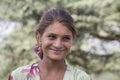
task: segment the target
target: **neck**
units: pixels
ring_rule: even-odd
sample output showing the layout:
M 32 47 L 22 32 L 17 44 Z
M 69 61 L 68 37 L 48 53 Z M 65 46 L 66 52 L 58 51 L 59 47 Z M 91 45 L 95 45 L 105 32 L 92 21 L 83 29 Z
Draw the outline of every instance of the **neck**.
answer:
M 58 61 L 45 59 L 43 57 L 43 60 L 39 62 L 39 66 L 40 70 L 43 70 L 49 72 L 54 71 L 58 72 L 56 71 L 65 70 L 66 69 L 66 65 L 65 60 L 62 60 Z

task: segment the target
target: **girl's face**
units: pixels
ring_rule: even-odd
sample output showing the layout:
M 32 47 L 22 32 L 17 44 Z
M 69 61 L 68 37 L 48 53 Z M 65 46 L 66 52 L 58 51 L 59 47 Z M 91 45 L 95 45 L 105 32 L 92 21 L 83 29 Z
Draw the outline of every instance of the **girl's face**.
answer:
M 41 39 L 42 50 L 44 55 L 43 59 L 44 58 L 48 58 L 54 60 L 61 60 L 65 58 L 70 52 L 70 48 L 72 44 L 73 40 L 73 36 L 71 31 L 65 26 L 58 22 L 54 22 L 54 23 L 48 26 L 45 30 L 43 34 L 40 39 Z

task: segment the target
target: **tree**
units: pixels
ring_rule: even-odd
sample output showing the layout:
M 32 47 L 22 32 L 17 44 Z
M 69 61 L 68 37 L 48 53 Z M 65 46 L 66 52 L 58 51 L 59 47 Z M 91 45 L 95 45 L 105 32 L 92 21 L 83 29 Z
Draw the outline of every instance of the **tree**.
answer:
M 111 75 L 115 76 L 115 79 L 113 76 L 113 80 L 117 80 L 118 77 L 119 79 L 120 71 L 120 51 L 119 49 L 120 43 L 120 6 L 119 8 L 120 3 L 119 0 L 104 0 L 106 1 L 100 0 L 102 1 L 94 0 L 62 0 L 64 1 L 58 0 L 53 0 L 49 1 L 43 0 L 23 0 L 19 1 L 15 0 L 10 1 L 8 0 L 1 0 L 0 7 L 1 12 L 0 14 L 0 18 L 3 19 L 7 20 L 18 21 L 22 23 L 24 25 L 21 28 L 16 30 L 11 34 L 5 38 L 4 37 L 4 42 L 5 46 L 1 49 L 1 53 L 0 58 L 3 63 L 8 63 L 7 64 L 6 67 L 5 67 L 0 70 L 4 71 L 3 74 L 7 75 L 14 69 L 19 66 L 35 62 L 37 61 L 36 57 L 33 53 L 33 47 L 36 42 L 34 39 L 34 34 L 35 26 L 37 26 L 37 24 L 43 12 L 49 8 L 57 8 L 55 7 L 67 9 L 71 14 L 75 20 L 75 24 L 77 28 L 78 32 L 75 43 L 72 47 L 72 54 L 66 58 L 68 63 L 81 68 L 87 71 L 92 76 L 93 80 L 99 80 L 107 79 L 107 77 L 102 75 Z M 114 48 L 108 50 L 106 45 L 108 45 L 108 42 L 112 42 L 115 41 L 119 44 L 117 44 L 113 45 Z M 98 55 L 102 50 L 105 54 L 103 55 Z M 2 74 L 0 77 L 4 80 L 4 76 Z M 3 62 L 3 60 L 2 59 L 7 59 Z M 97 79 L 96 76 L 100 77 Z M 9 69 L 8 66 L 12 68 Z M 95 46 L 99 44 L 99 46 Z M 99 47 L 100 49 L 97 48 Z

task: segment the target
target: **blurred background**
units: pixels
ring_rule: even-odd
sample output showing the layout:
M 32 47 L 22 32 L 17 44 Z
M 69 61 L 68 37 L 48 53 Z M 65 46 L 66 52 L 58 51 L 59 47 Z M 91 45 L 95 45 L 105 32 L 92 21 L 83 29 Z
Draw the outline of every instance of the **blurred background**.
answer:
M 10 73 L 12 71 L 18 67 L 29 64 L 37 62 L 39 60 L 34 51 L 33 48 L 36 43 L 34 32 L 39 20 L 41 17 L 42 13 L 46 10 L 50 8 L 62 8 L 68 10 L 72 16 L 74 18 L 76 27 L 78 31 L 78 34 L 74 44 L 73 45 L 71 49 L 71 55 L 67 57 L 67 63 L 68 63 L 85 71 L 91 76 L 92 80 L 120 80 L 120 1 L 118 0 L 0 0 L 0 80 L 7 80 Z

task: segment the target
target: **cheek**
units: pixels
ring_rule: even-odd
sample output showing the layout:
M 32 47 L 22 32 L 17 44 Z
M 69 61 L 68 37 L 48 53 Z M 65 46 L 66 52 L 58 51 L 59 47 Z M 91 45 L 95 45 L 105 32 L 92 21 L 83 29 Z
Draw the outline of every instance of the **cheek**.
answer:
M 72 45 L 71 43 L 67 43 L 66 46 L 67 49 L 70 49 Z
M 43 48 L 49 45 L 47 44 L 50 43 L 46 40 L 42 40 L 42 46 Z
M 71 50 L 71 43 L 67 43 L 69 44 L 66 44 L 66 56 L 70 54 Z
M 46 51 L 49 46 L 51 45 L 51 43 L 48 39 L 44 38 L 43 40 L 42 38 L 42 50 L 45 51 Z

